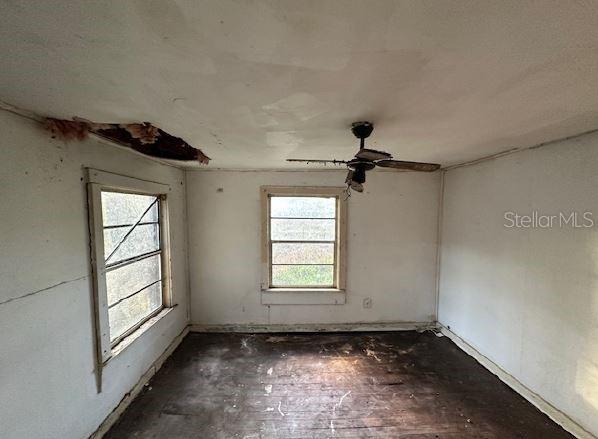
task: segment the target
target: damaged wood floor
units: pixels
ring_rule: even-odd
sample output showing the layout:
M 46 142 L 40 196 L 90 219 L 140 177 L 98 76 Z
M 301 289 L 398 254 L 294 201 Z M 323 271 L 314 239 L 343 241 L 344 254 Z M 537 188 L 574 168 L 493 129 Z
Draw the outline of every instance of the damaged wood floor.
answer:
M 449 339 L 436 337 L 433 333 L 390 332 L 386 333 L 300 334 L 189 334 L 105 438 L 227 438 L 254 439 L 277 438 L 539 438 L 573 438 L 566 432 L 454 345 Z

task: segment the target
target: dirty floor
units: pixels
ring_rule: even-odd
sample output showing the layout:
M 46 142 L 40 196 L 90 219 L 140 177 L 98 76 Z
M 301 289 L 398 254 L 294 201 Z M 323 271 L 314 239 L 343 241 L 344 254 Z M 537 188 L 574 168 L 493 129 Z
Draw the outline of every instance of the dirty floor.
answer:
M 106 438 L 227 438 L 254 439 L 277 438 L 501 438 L 573 438 L 447 339 L 428 332 L 389 332 L 385 333 L 301 334 L 189 334 L 108 434 Z

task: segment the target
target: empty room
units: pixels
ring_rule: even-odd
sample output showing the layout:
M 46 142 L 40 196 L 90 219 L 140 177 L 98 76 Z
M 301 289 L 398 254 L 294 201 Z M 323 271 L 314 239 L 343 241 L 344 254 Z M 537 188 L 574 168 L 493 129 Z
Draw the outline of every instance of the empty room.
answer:
M 598 439 L 598 1 L 591 0 L 230 0 L 24 1 L 0 1 L 0 439 L 278 439 L 369 438 Z

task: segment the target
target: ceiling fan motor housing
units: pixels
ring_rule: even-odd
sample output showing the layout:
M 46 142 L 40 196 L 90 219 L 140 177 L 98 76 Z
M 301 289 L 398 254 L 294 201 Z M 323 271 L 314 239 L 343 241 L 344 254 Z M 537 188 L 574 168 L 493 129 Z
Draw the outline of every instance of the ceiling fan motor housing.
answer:
M 375 167 L 375 165 L 372 161 L 359 159 L 353 159 L 346 163 L 348 167 L 353 170 L 362 169 L 365 171 L 369 171 Z
M 364 139 L 370 136 L 372 132 L 374 127 L 371 122 L 363 121 L 358 122 L 353 122 L 351 129 L 352 133 L 359 139 Z

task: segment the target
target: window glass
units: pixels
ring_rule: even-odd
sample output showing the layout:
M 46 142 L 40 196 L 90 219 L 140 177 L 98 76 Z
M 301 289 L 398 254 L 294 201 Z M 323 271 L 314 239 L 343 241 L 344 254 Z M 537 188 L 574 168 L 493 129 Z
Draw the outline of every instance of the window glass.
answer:
M 161 279 L 161 267 L 160 254 L 120 267 L 110 270 L 106 274 L 106 280 L 108 296 L 108 306 L 112 306 L 117 302 L 157 281 Z
M 133 225 L 149 207 L 150 209 L 144 216 L 144 221 L 151 222 L 158 222 L 158 205 L 155 196 L 132 194 L 113 192 L 102 192 L 102 214 L 104 227 L 118 225 Z
M 271 219 L 271 240 L 304 241 L 334 241 L 335 237 L 335 219 Z
M 270 196 L 270 252 L 271 258 L 270 287 L 333 287 L 335 283 L 337 214 L 337 197 Z
M 160 200 L 156 196 L 132 194 L 103 191 L 101 195 L 104 244 L 104 254 L 106 270 L 106 283 L 110 337 L 110 342 L 116 342 L 121 336 L 137 326 L 162 307 L 161 256 L 159 207 Z
M 272 243 L 272 264 L 334 264 L 334 243 Z
M 109 315 L 110 337 L 111 341 L 115 340 L 127 331 L 140 323 L 153 313 L 153 312 L 161 307 L 162 297 L 162 288 L 160 281 L 109 308 Z
M 276 287 L 333 287 L 333 265 L 272 265 L 272 285 Z
M 284 197 L 278 196 L 271 199 L 271 217 L 276 218 L 330 218 L 335 219 L 336 202 L 336 198 L 332 197 L 327 198 L 313 197 Z
M 116 228 L 104 229 L 104 254 L 108 265 L 136 256 L 158 250 L 160 246 L 159 237 L 159 224 L 140 224 L 133 228 L 128 226 Z

